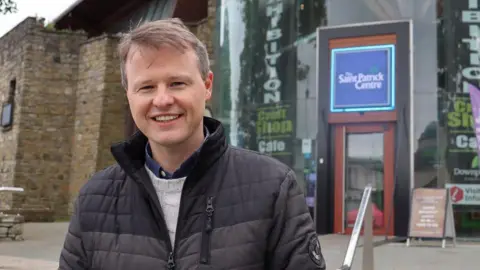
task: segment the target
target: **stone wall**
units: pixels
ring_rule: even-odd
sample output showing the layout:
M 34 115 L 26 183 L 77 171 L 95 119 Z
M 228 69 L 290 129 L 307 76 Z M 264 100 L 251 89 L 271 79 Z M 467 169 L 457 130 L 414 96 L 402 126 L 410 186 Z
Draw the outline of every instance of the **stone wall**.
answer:
M 35 26 L 37 20 L 27 19 L 17 26 L 16 29 L 9 32 L 0 39 L 0 105 L 9 102 L 9 99 L 14 99 L 13 103 L 14 105 L 13 125 L 11 129 L 7 130 L 0 129 L 0 186 L 14 186 L 15 167 L 16 163 L 17 143 L 19 129 L 20 107 L 22 92 L 21 84 L 23 73 L 22 67 L 24 50 L 28 45 L 24 38 L 31 27 Z M 11 194 L 0 193 L 0 209 L 10 208 L 12 205 Z M 10 90 L 10 84 L 15 81 L 15 94 L 13 97 L 9 94 Z
M 35 18 L 28 18 L 0 39 L 0 79 L 1 101 L 5 102 L 9 97 L 9 85 L 15 80 L 14 124 L 12 129 L 0 132 L 0 155 L 2 160 L 0 166 L 0 185 L 23 187 L 26 192 L 14 196 L 13 200 L 9 198 L 0 198 L 4 204 L 1 208 L 19 207 L 36 209 L 49 208 L 58 216 L 66 216 L 68 208 L 71 148 L 73 131 L 75 96 L 79 51 L 79 46 L 86 38 L 84 34 L 78 33 L 49 31 L 44 28 L 43 23 Z
M 203 42 L 204 42 L 207 48 L 209 55 L 210 60 L 210 64 L 212 71 L 215 63 L 214 54 L 214 38 L 216 18 L 216 0 L 208 0 L 208 17 L 197 24 L 187 25 L 192 32 Z M 207 102 L 207 106 L 211 106 L 211 100 Z
M 191 24 L 187 25 L 190 30 L 203 42 L 204 42 L 207 48 L 210 58 L 213 64 L 213 57 L 214 49 L 213 45 L 214 37 L 215 26 L 216 14 L 216 0 L 208 0 L 208 17 L 200 22 L 195 24 Z
M 110 145 L 124 139 L 124 116 L 126 100 L 125 92 L 121 85 L 119 69 L 119 60 L 116 54 L 116 46 L 118 42 L 118 38 L 108 35 L 104 35 L 87 41 L 81 47 L 80 51 L 79 80 L 76 95 L 75 130 L 75 138 L 73 148 L 74 154 L 71 165 L 70 192 L 71 196 L 70 203 L 74 201 L 79 190 L 94 173 L 114 163 L 110 150 Z
M 55 216 L 60 217 L 67 215 L 69 196 L 68 190 L 69 184 L 75 102 L 80 44 L 86 39 L 85 35 L 78 33 L 48 31 L 41 23 L 30 29 L 24 39 L 27 44 L 24 48 L 22 65 L 21 96 L 19 126 L 14 184 L 25 188 L 26 193 L 13 202 L 16 207 L 48 208 L 54 211 Z
M 124 120 L 125 116 L 125 111 L 128 106 L 125 89 L 123 87 L 121 83 L 120 62 L 117 52 L 118 38 L 110 36 L 107 41 L 105 49 L 105 57 L 106 61 L 104 78 L 103 99 L 102 106 L 103 110 L 101 122 L 99 144 L 99 152 L 97 158 L 97 170 L 100 170 L 115 163 L 115 161 L 111 153 L 111 145 L 125 139 L 125 132 L 124 134 L 125 124 Z

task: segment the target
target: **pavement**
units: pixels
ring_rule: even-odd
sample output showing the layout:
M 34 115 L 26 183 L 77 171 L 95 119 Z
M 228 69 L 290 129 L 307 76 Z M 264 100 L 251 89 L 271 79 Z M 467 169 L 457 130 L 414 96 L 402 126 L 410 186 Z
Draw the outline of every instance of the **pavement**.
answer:
M 13 241 L 9 239 L 0 239 L 0 270 L 43 270 L 58 269 L 58 262 L 60 251 L 62 247 L 64 238 L 69 224 L 65 222 L 60 223 L 26 223 L 24 226 L 24 241 Z
M 449 241 L 445 249 L 441 249 L 441 241 L 421 242 L 423 243 L 415 242 L 408 248 L 405 243 L 391 243 L 378 246 L 374 248 L 374 253 L 375 269 L 384 270 L 434 270 L 469 269 L 477 269 L 479 260 L 478 257 L 480 253 L 480 243 L 475 243 L 459 242 L 454 248 Z M 326 260 L 328 270 L 336 270 L 342 265 L 350 236 L 342 235 L 326 235 L 320 237 L 323 253 Z M 352 270 L 362 270 L 362 255 L 363 249 L 361 246 L 356 249 L 355 257 L 352 266 Z M 383 242 L 384 237 L 375 237 L 374 242 Z M 360 237 L 359 246 L 363 242 Z
M 437 270 L 468 269 L 478 268 L 480 249 L 480 244 L 459 242 L 455 248 L 448 245 L 442 250 L 440 242 L 423 242 L 422 246 L 414 245 L 407 248 L 404 243 L 392 243 L 378 246 L 374 249 L 375 263 L 375 269 L 386 270 L 418 270 L 433 269 Z M 7 239 L 0 239 L 0 270 L 53 270 L 58 268 L 58 258 L 69 223 L 26 223 L 24 230 L 24 241 L 14 241 Z M 350 236 L 342 235 L 326 235 L 320 237 L 322 247 L 328 270 L 335 270 L 341 266 Z M 353 265 L 354 270 L 361 270 L 362 252 L 362 246 L 357 249 Z M 382 241 L 383 237 L 376 237 L 374 241 Z M 363 240 L 360 238 L 360 245 Z

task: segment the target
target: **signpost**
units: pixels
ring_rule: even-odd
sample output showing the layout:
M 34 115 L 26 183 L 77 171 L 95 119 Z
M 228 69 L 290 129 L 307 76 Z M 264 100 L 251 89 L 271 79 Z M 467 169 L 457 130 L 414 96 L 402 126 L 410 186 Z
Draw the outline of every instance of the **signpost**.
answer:
M 442 239 L 442 248 L 445 248 L 447 238 L 452 239 L 454 247 L 456 243 L 456 235 L 453 214 L 453 209 L 451 200 L 449 194 L 448 189 L 424 188 L 416 188 L 413 192 L 409 225 L 409 231 L 406 245 L 410 246 L 412 238 Z
M 336 270 L 350 270 L 352 265 L 359 237 L 361 233 L 362 225 L 364 230 L 363 245 L 363 251 L 362 270 L 374 270 L 373 231 L 373 215 L 371 198 L 372 190 L 372 185 L 368 184 L 365 188 L 362 197 L 352 233 L 347 249 L 343 263 L 341 267 Z

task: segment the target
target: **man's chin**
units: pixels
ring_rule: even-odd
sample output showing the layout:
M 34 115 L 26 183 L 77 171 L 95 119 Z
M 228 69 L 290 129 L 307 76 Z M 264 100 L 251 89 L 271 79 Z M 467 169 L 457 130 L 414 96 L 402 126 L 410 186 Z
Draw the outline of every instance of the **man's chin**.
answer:
M 175 135 L 175 137 L 173 134 L 169 136 L 154 136 L 149 138 L 149 141 L 159 146 L 170 147 L 176 146 L 181 144 L 186 140 L 182 137 L 184 136 Z

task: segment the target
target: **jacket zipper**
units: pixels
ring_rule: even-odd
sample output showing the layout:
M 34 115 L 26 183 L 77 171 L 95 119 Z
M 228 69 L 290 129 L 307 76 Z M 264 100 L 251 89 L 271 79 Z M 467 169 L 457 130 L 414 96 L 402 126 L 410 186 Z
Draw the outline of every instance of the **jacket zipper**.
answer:
M 167 270 L 171 270 L 175 269 L 174 254 L 174 250 L 172 249 L 172 245 L 168 231 L 168 228 L 165 220 L 161 213 L 161 209 L 158 208 L 154 202 L 153 203 L 154 198 L 147 192 L 149 200 L 151 200 L 150 205 L 150 206 L 154 212 L 155 210 L 159 217 L 157 221 L 157 225 L 158 225 L 161 232 L 164 232 L 164 236 L 166 237 L 167 246 L 167 250 L 169 253 L 169 255 L 167 263 Z M 176 243 L 176 239 L 175 237 L 175 241 Z
M 213 229 L 213 217 L 214 211 L 213 200 L 213 196 L 209 196 L 207 199 L 206 213 L 205 226 L 202 235 L 202 242 L 201 247 L 200 262 L 203 264 L 208 264 L 210 261 L 210 251 L 211 237 L 211 233 Z
M 172 250 L 173 243 L 171 243 L 170 236 L 168 232 L 168 228 L 166 224 L 165 218 L 162 216 L 162 212 L 161 207 L 157 207 L 157 205 L 155 201 L 155 197 L 150 193 L 144 183 L 140 180 L 141 185 L 146 193 L 148 198 L 150 201 L 150 206 L 154 212 L 158 215 L 157 220 L 157 225 L 158 225 L 161 232 L 164 232 L 164 236 L 166 237 L 167 245 L 167 250 L 169 253 L 169 255 L 167 263 L 167 270 L 171 270 L 175 269 L 174 252 L 173 248 Z M 182 202 L 180 202 L 180 207 L 181 209 Z M 182 191 L 182 198 L 183 196 L 183 189 Z M 175 242 L 177 242 L 176 239 L 175 237 Z M 179 214 L 179 218 L 180 220 L 180 216 Z
M 175 268 L 174 255 L 173 249 L 172 251 L 170 251 L 168 260 L 167 265 L 167 269 L 171 270 Z
M 187 177 L 182 188 L 178 215 L 177 222 L 177 227 L 176 229 L 174 243 L 171 243 L 170 237 L 168 232 L 168 228 L 166 222 L 164 218 L 161 214 L 162 210 L 158 208 L 154 202 L 152 206 L 156 210 L 160 217 L 160 222 L 163 223 L 163 230 L 161 226 L 160 227 L 161 231 L 164 231 L 166 236 L 167 242 L 167 250 L 169 254 L 166 267 L 167 267 L 167 270 L 174 270 L 176 266 L 175 262 L 176 250 L 177 250 L 178 234 L 181 230 L 181 224 L 184 222 L 180 222 L 182 217 L 185 191 L 185 187 L 187 183 L 190 179 Z M 153 198 L 144 185 L 143 186 L 147 193 L 150 200 L 153 200 Z M 213 197 L 209 197 L 212 199 L 211 204 L 212 216 L 213 214 Z
M 178 234 L 181 230 L 181 225 L 184 222 L 180 222 L 180 221 L 182 217 L 184 200 L 185 189 L 186 183 L 187 185 L 188 177 L 187 177 L 183 185 L 181 193 L 181 197 L 180 202 L 178 215 L 176 228 L 175 237 L 173 245 L 172 244 L 171 241 L 167 241 L 170 243 L 170 250 L 169 257 L 167 263 L 167 269 L 170 270 L 174 270 L 176 265 L 175 263 L 175 259 L 177 247 L 178 239 L 179 235 Z M 168 236 L 168 239 L 170 239 L 170 236 Z M 168 229 L 167 231 L 167 236 L 168 234 Z

